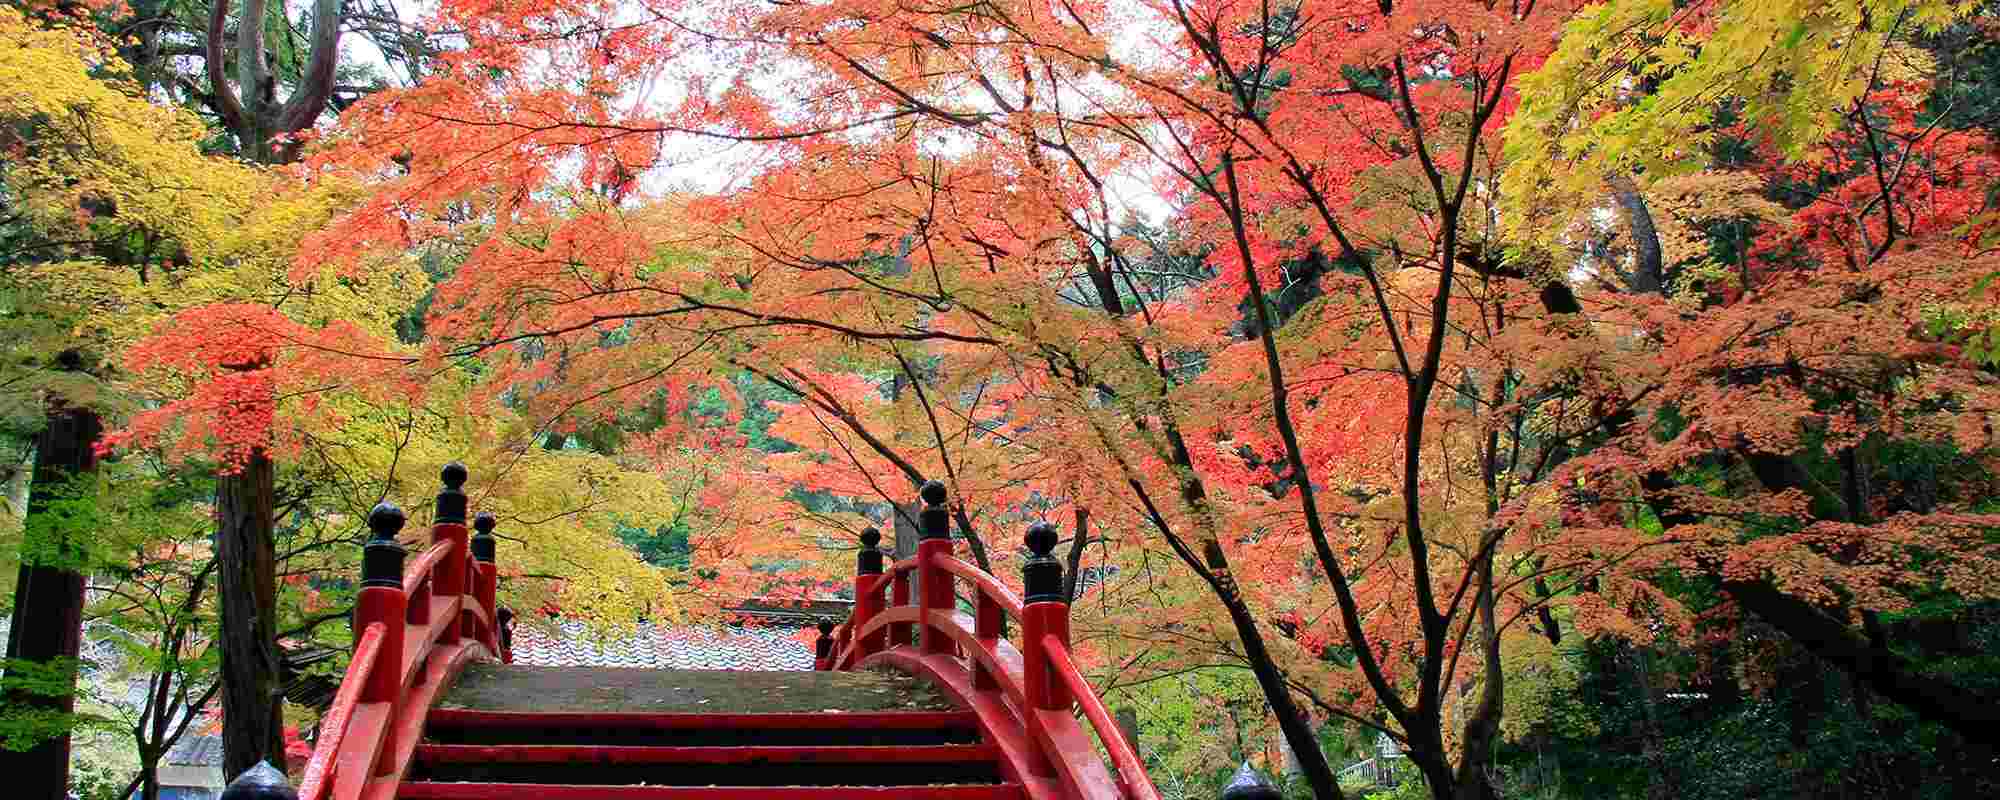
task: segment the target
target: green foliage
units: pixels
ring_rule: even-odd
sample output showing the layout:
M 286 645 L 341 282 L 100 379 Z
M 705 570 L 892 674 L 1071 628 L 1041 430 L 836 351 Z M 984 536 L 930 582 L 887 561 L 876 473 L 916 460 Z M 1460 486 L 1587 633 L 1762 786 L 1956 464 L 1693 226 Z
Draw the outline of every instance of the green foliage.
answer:
M 1368 792 L 1363 796 L 1365 800 L 1428 800 L 1432 796 L 1420 774 L 1407 760 L 1395 760 L 1391 770 L 1396 784 L 1388 790 Z
M 1600 640 L 1564 653 L 1579 677 L 1575 692 L 1552 697 L 1556 717 L 1585 721 L 1583 725 L 1537 725 L 1502 750 L 1501 765 L 1509 797 L 1634 798 L 1665 796 L 1695 800 L 1734 800 L 1747 797 L 1904 797 L 1921 800 L 1990 795 L 2000 784 L 1976 763 L 1964 760 L 1966 745 L 1935 724 L 1922 722 L 1900 706 L 1874 697 L 1790 644 L 1752 626 L 1745 633 L 1702 654 L 1672 643 L 1645 649 Z M 2000 668 L 1993 646 L 2000 645 L 2000 626 L 1989 609 L 1944 603 L 1884 623 L 1909 629 L 1920 617 L 1937 626 L 1951 621 L 1970 638 L 1950 644 L 1959 655 L 1917 654 L 1934 670 L 1972 678 L 1967 683 L 1990 691 Z
M 58 482 L 47 484 L 43 496 L 34 499 L 36 513 L 25 517 L 17 559 L 23 565 L 87 573 L 102 559 L 91 550 L 105 541 L 100 534 L 112 520 L 105 507 L 105 496 L 111 484 L 97 472 L 66 477 Z
M 685 570 L 691 567 L 692 548 L 691 539 L 691 529 L 684 518 L 676 518 L 672 522 L 648 528 L 620 523 L 616 524 L 617 537 L 638 554 L 647 564 L 676 570 Z
M 4 669 L 4 677 L 0 677 L 0 691 L 42 698 L 59 698 L 72 694 L 79 663 L 76 659 L 57 658 L 46 662 L 15 659 L 9 659 L 0 664 Z M 0 748 L 18 751 L 25 751 L 53 737 L 66 734 L 77 725 L 80 716 L 51 709 L 14 707 L 0 710 Z

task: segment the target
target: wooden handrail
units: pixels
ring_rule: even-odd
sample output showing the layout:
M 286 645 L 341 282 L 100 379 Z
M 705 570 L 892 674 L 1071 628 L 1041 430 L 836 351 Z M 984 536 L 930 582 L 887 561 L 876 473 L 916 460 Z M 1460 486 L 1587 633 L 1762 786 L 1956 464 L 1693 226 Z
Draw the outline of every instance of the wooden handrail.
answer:
M 431 543 L 405 571 L 406 551 L 396 540 L 407 519 L 400 506 L 380 502 L 367 517 L 371 536 L 363 548 L 360 588 L 357 592 L 353 622 L 358 634 L 354 654 L 323 724 L 301 786 L 302 800 L 350 800 L 380 796 L 402 779 L 419 739 L 425 717 L 438 692 L 470 658 L 506 658 L 495 595 L 493 516 L 482 513 L 475 522 L 480 534 L 468 538 L 464 521 L 467 499 L 460 489 L 467 477 L 464 466 L 454 463 L 445 467 Z
M 1024 615 L 1022 599 L 996 577 L 958 558 L 947 556 L 938 556 L 934 562 L 936 566 L 971 583 L 984 595 L 995 602 L 1000 608 L 1017 621 Z
M 1052 552 L 1060 537 L 1053 524 L 1030 525 L 1024 541 L 1032 555 L 1022 563 L 1023 592 L 1018 593 L 999 578 L 953 555 L 946 488 L 934 480 L 923 487 L 922 536 L 916 555 L 884 566 L 877 529 L 863 530 L 855 580 L 855 608 L 844 625 L 828 628 L 815 669 L 846 670 L 888 665 L 927 677 L 979 715 L 983 729 L 1003 745 L 1013 769 L 1034 800 L 1160 800 L 1160 794 L 1144 771 L 1144 762 L 1077 665 L 1069 648 L 1070 610 L 1063 579 L 1063 565 Z M 1118 774 L 1115 781 L 1076 716 L 1079 707 Z M 974 590 L 974 614 L 959 611 L 954 587 L 961 579 Z M 1008 641 L 1006 617 L 1019 621 L 1018 638 Z M 921 626 L 923 638 L 913 641 L 907 631 Z M 884 590 L 894 590 L 885 603 Z
M 403 579 L 403 590 L 406 595 L 415 593 L 450 553 L 454 548 L 454 542 L 447 540 L 437 542 L 428 548 L 406 569 Z
M 1073 697 L 1098 735 L 1118 773 L 1118 779 L 1129 800 L 1159 800 L 1160 794 L 1144 771 L 1143 762 L 1072 659 L 1067 645 L 1058 637 L 1048 636 L 1042 641 L 1044 652 L 1054 670 L 1068 686 Z
M 354 655 L 320 728 L 321 734 L 304 774 L 300 790 L 300 800 L 322 800 L 333 782 L 336 759 L 344 742 L 349 720 L 371 673 L 377 668 L 383 638 L 386 634 L 385 624 L 370 623 L 364 630 L 357 644 Z

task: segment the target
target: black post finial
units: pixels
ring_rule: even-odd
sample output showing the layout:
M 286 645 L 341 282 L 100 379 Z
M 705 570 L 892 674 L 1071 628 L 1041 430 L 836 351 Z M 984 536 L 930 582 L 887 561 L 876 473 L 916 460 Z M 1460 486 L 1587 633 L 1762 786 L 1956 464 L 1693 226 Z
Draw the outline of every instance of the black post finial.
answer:
M 1282 792 L 1262 773 L 1245 760 L 1221 793 L 1221 800 L 1282 800 Z
M 462 463 L 454 461 L 446 465 L 442 470 L 441 477 L 444 487 L 438 494 L 436 504 L 437 510 L 435 522 L 442 524 L 465 524 L 468 501 L 462 489 L 469 476 L 468 470 Z
M 372 534 L 364 546 L 362 570 L 362 585 L 401 587 L 405 549 L 394 539 L 405 525 L 406 516 L 400 507 L 384 501 L 373 508 L 367 520 Z
M 482 563 L 494 564 L 497 541 L 492 533 L 497 524 L 497 519 L 490 513 L 482 512 L 472 521 L 475 532 L 470 541 L 470 549 L 474 559 Z
M 297 800 L 298 794 L 287 780 L 285 774 L 274 767 L 266 760 L 246 770 L 231 782 L 220 795 L 221 800 Z
M 921 540 L 949 539 L 949 512 L 945 505 L 948 494 L 946 487 L 942 482 L 931 480 L 924 483 L 920 493 L 925 504 L 920 514 Z
M 1030 603 L 1050 601 L 1067 602 L 1068 598 L 1063 591 L 1063 565 L 1051 555 L 1058 541 L 1058 531 L 1052 523 L 1039 522 L 1030 526 L 1025 537 L 1025 542 L 1031 553 L 1023 567 L 1025 601 Z
M 885 555 L 880 548 L 882 535 L 878 529 L 871 526 L 864 529 L 860 535 L 861 548 L 857 557 L 857 575 L 881 575 L 885 567 Z
M 819 636 L 815 644 L 816 657 L 825 658 L 831 655 L 834 642 L 831 634 L 835 626 L 833 622 L 822 618 L 817 625 Z

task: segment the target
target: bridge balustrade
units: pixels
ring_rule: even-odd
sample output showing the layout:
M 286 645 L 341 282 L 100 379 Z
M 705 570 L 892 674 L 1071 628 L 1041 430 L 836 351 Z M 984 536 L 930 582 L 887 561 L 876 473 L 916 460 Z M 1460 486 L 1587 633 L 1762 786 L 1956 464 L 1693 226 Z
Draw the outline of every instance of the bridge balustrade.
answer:
M 1088 800 L 1158 800 L 1159 796 L 1134 748 L 1080 671 L 1071 652 L 1068 596 L 1064 593 L 1063 566 L 1052 554 L 1059 535 L 1054 525 L 1039 522 L 1028 529 L 1024 541 L 1031 554 L 1022 568 L 1025 598 L 1016 595 L 1003 581 L 953 555 L 946 487 L 934 480 L 922 487 L 921 536 L 915 556 L 887 565 L 878 529 L 863 530 L 855 580 L 855 604 L 848 620 L 839 625 L 821 625 L 815 668 L 841 671 L 886 664 L 928 676 L 979 714 L 984 727 L 1013 763 L 1025 766 L 1029 778 L 1056 782 L 1063 796 Z M 1075 715 L 1079 710 L 1117 771 L 1113 778 Z M 962 584 L 973 596 L 970 616 L 957 607 L 956 592 Z M 1008 639 L 1007 619 L 1018 622 L 1020 636 Z
M 474 534 L 467 533 L 466 467 L 455 462 L 444 468 L 429 545 L 405 568 L 407 551 L 397 538 L 408 518 L 400 507 L 384 501 L 369 514 L 370 537 L 363 547 L 361 583 L 354 611 L 355 649 L 335 698 L 321 722 L 319 737 L 297 794 L 301 800 L 351 800 L 362 796 L 371 780 L 393 781 L 409 765 L 427 708 L 467 661 L 483 656 L 511 660 L 502 623 L 506 614 L 496 614 L 495 517 L 482 513 L 473 522 Z

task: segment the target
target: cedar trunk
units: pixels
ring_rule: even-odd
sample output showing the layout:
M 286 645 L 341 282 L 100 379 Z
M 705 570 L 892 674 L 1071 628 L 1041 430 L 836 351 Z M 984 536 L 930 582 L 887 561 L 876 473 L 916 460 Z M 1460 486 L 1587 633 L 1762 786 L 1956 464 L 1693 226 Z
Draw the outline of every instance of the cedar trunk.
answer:
M 221 682 L 225 776 L 235 776 L 266 759 L 283 764 L 282 701 L 275 621 L 274 466 L 266 454 L 258 449 L 236 473 L 220 475 L 217 486 L 217 553 L 222 634 Z
M 64 526 L 36 530 L 35 519 L 50 512 L 50 500 L 73 476 L 92 471 L 96 465 L 96 444 L 102 432 L 101 420 L 94 410 L 69 406 L 59 399 L 50 399 L 45 429 L 37 437 L 27 516 L 28 525 L 15 595 L 14 611 L 5 654 L 11 664 L 16 660 L 42 663 L 67 661 L 71 691 L 52 694 L 22 691 L 10 685 L 0 697 L 0 706 L 17 713 L 31 710 L 70 714 L 74 709 L 75 660 L 80 652 L 82 609 L 84 601 L 83 543 L 70 539 Z M 65 800 L 71 739 L 66 731 L 23 751 L 0 747 L 0 775 L 6 775 L 10 796 L 30 800 Z M 56 541 L 37 541 L 52 536 Z

